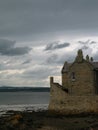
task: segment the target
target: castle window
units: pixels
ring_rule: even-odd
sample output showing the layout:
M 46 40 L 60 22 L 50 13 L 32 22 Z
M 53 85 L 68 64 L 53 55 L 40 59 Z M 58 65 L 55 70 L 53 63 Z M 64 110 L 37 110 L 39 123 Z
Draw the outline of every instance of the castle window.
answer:
M 75 72 L 72 72 L 71 76 L 71 80 L 74 81 L 75 81 Z

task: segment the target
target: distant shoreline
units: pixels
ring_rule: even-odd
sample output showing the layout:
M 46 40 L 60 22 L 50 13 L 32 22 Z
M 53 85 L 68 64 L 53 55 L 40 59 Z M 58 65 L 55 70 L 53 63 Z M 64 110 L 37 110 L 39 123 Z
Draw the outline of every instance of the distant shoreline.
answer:
M 48 87 L 8 87 L 4 86 L 6 87 L 0 87 L 0 92 L 50 92 L 50 88 Z

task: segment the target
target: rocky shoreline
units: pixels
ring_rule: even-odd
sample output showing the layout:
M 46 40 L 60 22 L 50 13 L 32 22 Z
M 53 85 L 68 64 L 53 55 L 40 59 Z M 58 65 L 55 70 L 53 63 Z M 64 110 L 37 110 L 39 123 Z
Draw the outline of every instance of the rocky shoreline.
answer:
M 55 113 L 55 114 L 46 110 L 40 111 L 36 111 L 38 112 L 32 111 L 26 111 L 22 112 L 16 111 L 9 111 L 5 114 L 7 115 L 2 115 L 0 118 L 0 130 L 98 130 L 98 115 L 91 114 L 83 115 L 84 114 L 78 115 L 64 115 L 62 116 Z

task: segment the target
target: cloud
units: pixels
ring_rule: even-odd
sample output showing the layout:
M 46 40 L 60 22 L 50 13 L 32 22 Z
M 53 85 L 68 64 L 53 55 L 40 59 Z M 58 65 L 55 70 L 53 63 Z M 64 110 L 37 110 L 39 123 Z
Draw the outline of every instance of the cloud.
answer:
M 5 39 L 0 39 L 0 51 L 2 54 L 5 50 L 13 48 L 16 42 L 14 41 L 9 40 Z
M 15 47 L 15 43 L 17 42 L 5 39 L 0 39 L 0 54 L 3 55 L 11 56 L 15 56 L 18 55 L 16 56 L 23 55 L 29 53 L 29 52 L 31 49 L 32 48 L 26 47 Z
M 46 44 L 45 51 L 51 50 L 60 49 L 70 46 L 70 43 L 64 43 L 54 42 L 52 43 L 51 43 L 47 45 Z
M 27 64 L 31 62 L 32 60 L 33 59 L 29 59 L 25 60 L 22 64 Z
M 2 54 L 2 55 L 13 56 L 17 56 L 15 55 L 19 56 L 17 55 L 23 55 L 29 53 L 29 51 L 32 49 L 28 47 L 17 47 L 15 48 L 11 48 L 7 50 L 3 53 Z
M 90 47 L 87 46 L 85 45 L 80 49 L 86 50 Z
M 57 54 L 53 54 L 47 58 L 46 62 L 50 64 L 52 63 L 56 63 L 58 59 L 58 55 Z
M 75 52 L 70 53 L 66 54 L 65 54 L 60 57 L 58 61 L 58 64 L 62 64 L 62 66 L 65 62 L 66 61 L 70 63 L 71 61 L 71 64 L 74 60 L 76 55 L 75 56 Z
M 89 39 L 85 41 L 78 41 L 78 43 L 82 45 L 81 49 L 86 50 L 90 48 L 93 48 L 95 44 L 96 46 L 97 42 L 95 41 L 93 41 Z
M 94 41 L 91 41 L 90 45 L 91 44 L 96 44 L 98 42 Z
M 79 41 L 77 42 L 83 45 L 87 45 L 88 43 L 88 45 L 92 44 L 96 44 L 98 42 L 94 41 L 93 41 L 89 39 L 85 41 Z
M 37 40 L 41 33 L 42 34 L 47 34 L 48 39 L 50 37 L 49 32 L 53 34 L 64 31 L 65 35 L 67 32 L 68 31 L 72 32 L 73 31 L 77 33 L 76 31 L 77 31 L 83 34 L 86 34 L 85 30 L 90 33 L 98 33 L 97 31 L 98 29 L 98 16 L 97 18 L 98 10 L 98 1 L 96 0 L 92 1 L 86 0 L 76 0 L 72 1 L 72 0 L 46 0 L 18 0 L 13 2 L 13 0 L 5 1 L 7 0 L 1 0 L 0 3 L 0 29 L 0 36 L 3 37 L 11 37 L 23 39 L 27 39 L 27 37 L 31 38 L 32 40 L 32 36 L 34 39 L 36 34 Z
M 38 65 L 36 66 L 35 66 L 29 69 L 25 70 L 23 74 L 23 78 L 29 78 L 35 80 L 33 79 L 40 80 L 38 79 L 42 80 L 40 79 L 46 79 L 51 75 L 56 75 L 57 74 L 57 70 L 56 66 L 54 70 L 54 67 L 52 67 L 44 65 Z
M 54 54 L 49 55 L 49 56 L 46 61 L 46 65 L 47 64 L 51 66 L 57 66 L 55 65 L 59 66 L 57 65 L 62 66 L 63 65 L 65 61 L 72 62 L 73 62 L 76 56 L 77 50 L 74 50 L 74 49 L 70 52 L 65 52 L 67 51 L 63 52 L 62 52 Z
M 41 78 L 41 77 L 45 78 L 45 76 L 51 75 L 53 71 L 57 71 L 56 66 L 63 64 L 65 60 L 69 61 L 73 61 L 74 57 L 76 53 L 79 48 L 83 48 L 85 53 L 91 54 L 95 54 L 97 50 L 98 28 L 98 0 L 15 0 L 0 0 L 0 39 L 0 54 L 0 66 L 1 70 L 0 71 L 4 70 L 8 70 L 12 71 L 15 69 L 21 70 L 22 69 L 27 72 L 23 73 L 24 77 L 22 79 L 16 75 L 12 76 L 10 84 L 13 82 L 16 84 L 19 83 L 24 84 L 29 81 L 31 82 L 28 84 L 34 85 L 33 79 L 35 79 L 37 84 L 43 82 L 36 80 Z M 41 64 L 45 63 L 45 67 L 36 68 L 37 70 L 32 69 L 28 70 L 32 66 Z M 82 38 L 86 39 L 86 36 L 88 40 L 80 40 L 80 42 L 76 43 L 77 39 Z M 34 48 L 34 51 L 29 51 L 31 50 L 30 46 Z M 67 42 L 58 42 L 61 41 L 69 41 Z M 54 67 L 54 69 L 50 69 L 50 67 Z M 97 53 L 94 57 L 97 58 Z M 12 40 L 6 40 L 5 38 Z M 1 83 L 4 80 L 0 80 Z M 51 42 L 52 41 L 58 41 L 56 42 Z M 46 43 L 51 43 L 47 45 Z M 6 84 L 10 81 L 8 80 Z M 97 37 L 96 39 L 93 37 Z M 6 73 L 5 71 L 4 77 Z M 5 84 L 5 77 L 4 81 Z
M 89 44 L 92 42 L 88 39 L 87 41 L 79 41 L 77 42 L 83 45 L 88 44 Z

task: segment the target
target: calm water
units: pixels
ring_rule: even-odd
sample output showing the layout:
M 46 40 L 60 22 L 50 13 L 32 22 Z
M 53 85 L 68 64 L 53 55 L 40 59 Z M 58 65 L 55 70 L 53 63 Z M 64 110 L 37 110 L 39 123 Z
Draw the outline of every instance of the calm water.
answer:
M 3 112 L 9 110 L 31 110 L 35 109 L 33 110 L 42 109 L 47 109 L 49 102 L 50 97 L 50 93 L 48 92 L 0 92 L 0 112 Z
M 0 92 L 0 105 L 15 105 L 30 104 L 48 104 L 49 102 L 49 92 Z

